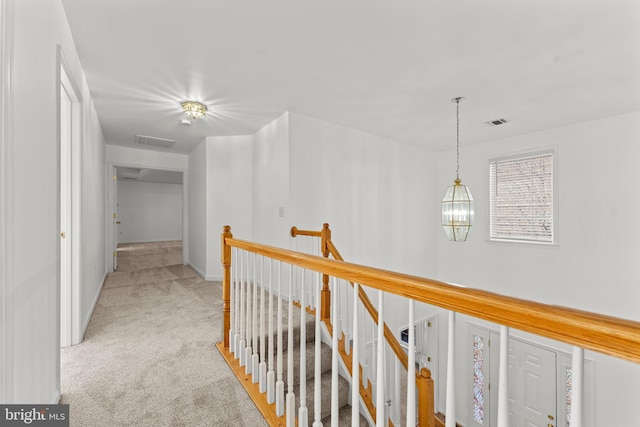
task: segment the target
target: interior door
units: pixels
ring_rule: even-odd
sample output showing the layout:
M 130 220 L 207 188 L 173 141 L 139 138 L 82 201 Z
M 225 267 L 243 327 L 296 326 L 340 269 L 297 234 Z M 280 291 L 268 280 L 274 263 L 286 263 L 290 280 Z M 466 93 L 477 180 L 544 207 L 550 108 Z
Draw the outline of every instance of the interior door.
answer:
M 509 342 L 508 361 L 508 381 L 509 423 L 510 427 L 556 427 L 556 356 L 554 352 L 520 340 L 511 338 Z M 498 385 L 500 344 L 499 334 L 491 333 L 490 341 L 491 345 L 491 384 Z M 491 405 L 491 413 L 497 415 L 498 387 L 491 387 L 490 393 Z M 491 425 L 495 425 L 496 417 L 492 417 Z
M 113 225 L 113 237 L 112 235 L 113 243 L 113 270 L 116 271 L 118 266 L 117 258 L 118 236 L 119 235 L 118 226 L 121 223 L 118 219 L 117 210 L 118 206 L 117 187 L 117 169 L 118 168 L 114 167 L 112 173 L 113 197 L 113 213 L 112 217 Z
M 60 87 L 60 187 L 60 308 L 60 346 L 65 347 L 72 344 L 72 272 L 71 265 L 72 257 L 71 234 L 72 193 L 71 186 L 71 161 L 72 101 L 63 83 Z

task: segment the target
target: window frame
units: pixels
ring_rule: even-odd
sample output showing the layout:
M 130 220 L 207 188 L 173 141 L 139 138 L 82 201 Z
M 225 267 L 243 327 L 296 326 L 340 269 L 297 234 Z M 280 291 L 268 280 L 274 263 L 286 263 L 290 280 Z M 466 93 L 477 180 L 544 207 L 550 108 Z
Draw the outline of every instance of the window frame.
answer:
M 510 245 L 522 245 L 558 246 L 559 242 L 558 226 L 559 222 L 558 193 L 558 150 L 554 147 L 544 149 L 523 151 L 515 154 L 492 157 L 488 159 L 488 191 L 489 195 L 487 220 L 488 242 L 493 243 L 506 243 Z M 507 161 L 539 157 L 551 154 L 551 160 L 552 170 L 551 174 L 552 198 L 552 214 L 551 241 L 530 240 L 514 238 L 496 237 L 492 237 L 492 206 L 493 198 L 491 184 L 493 179 L 492 174 L 492 163 L 496 162 Z

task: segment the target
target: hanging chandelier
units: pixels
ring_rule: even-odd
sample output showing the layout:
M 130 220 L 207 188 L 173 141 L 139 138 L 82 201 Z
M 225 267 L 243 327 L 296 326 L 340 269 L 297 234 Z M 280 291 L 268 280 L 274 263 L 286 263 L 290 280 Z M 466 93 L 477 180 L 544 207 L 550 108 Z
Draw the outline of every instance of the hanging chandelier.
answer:
M 182 108 L 185 115 L 189 117 L 190 119 L 195 120 L 199 118 L 204 118 L 206 115 L 207 108 L 204 104 L 194 101 L 186 101 L 181 103 Z
M 442 225 L 446 235 L 450 241 L 466 241 L 474 223 L 474 200 L 468 187 L 463 185 L 459 176 L 460 163 L 459 146 L 459 103 L 465 98 L 461 97 L 456 97 L 451 100 L 456 103 L 456 124 L 457 130 L 456 139 L 457 143 L 456 148 L 457 162 L 456 177 L 453 185 L 449 186 L 446 191 L 442 200 Z

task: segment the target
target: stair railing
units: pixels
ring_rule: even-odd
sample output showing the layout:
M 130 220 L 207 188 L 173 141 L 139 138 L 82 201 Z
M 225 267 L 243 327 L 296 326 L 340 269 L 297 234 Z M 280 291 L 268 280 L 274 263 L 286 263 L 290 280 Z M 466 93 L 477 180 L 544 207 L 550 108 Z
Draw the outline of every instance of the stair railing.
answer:
M 409 302 L 409 334 L 413 332 L 413 303 L 417 301 L 449 310 L 449 331 L 447 375 L 446 427 L 455 427 L 454 370 L 455 315 L 460 313 L 501 325 L 501 338 L 498 410 L 498 427 L 504 426 L 508 415 L 507 344 L 511 327 L 540 336 L 560 341 L 573 346 L 572 372 L 571 427 L 582 427 L 583 403 L 583 375 L 584 349 L 591 350 L 636 363 L 640 363 L 640 322 L 579 310 L 534 302 L 497 294 L 481 290 L 456 286 L 437 281 L 307 254 L 234 238 L 229 226 L 224 226 L 222 236 L 223 292 L 223 340 L 217 346 L 258 406 L 271 426 L 285 425 L 285 416 L 275 416 L 258 389 L 252 394 L 250 382 L 241 366 L 243 349 L 239 344 L 244 340 L 246 346 L 252 332 L 248 321 L 241 320 L 256 304 L 242 294 L 253 290 L 249 283 L 249 266 L 253 265 L 253 277 L 256 284 L 256 257 L 258 256 L 289 265 L 289 309 L 292 305 L 292 267 L 328 276 L 339 286 L 340 280 L 354 283 L 354 325 L 358 320 L 359 287 L 363 286 L 405 297 Z M 232 248 L 253 256 L 253 264 L 239 255 L 235 264 L 233 287 L 231 278 Z M 353 381 L 357 384 L 360 369 L 358 363 L 358 346 L 354 344 L 351 356 L 354 363 L 352 369 Z M 296 421 L 288 407 L 286 413 L 286 426 L 293 427 Z M 268 284 L 270 291 L 274 289 L 272 270 L 271 279 L 262 281 L 261 286 Z M 413 353 L 413 338 L 409 338 L 409 360 Z M 305 314 L 305 305 L 301 303 L 301 321 Z M 353 416 L 351 426 L 358 426 L 357 417 Z M 305 296 L 305 285 L 301 284 L 300 295 Z M 292 335 L 289 327 L 288 339 L 291 350 Z M 381 426 L 385 423 L 380 417 L 375 424 Z M 298 418 L 298 425 L 308 425 L 304 421 Z M 247 312 L 242 313 L 242 303 L 246 304 Z M 240 354 L 240 364 L 232 354 Z M 380 319 L 385 315 L 380 304 Z M 256 381 L 257 372 L 252 372 L 252 378 Z M 265 405 L 258 404 L 261 398 L 265 401 Z M 245 357 L 244 363 L 250 363 L 249 357 Z M 290 385 L 292 371 L 288 369 Z M 253 339 L 252 348 L 259 343 Z M 291 327 L 291 309 L 288 322 Z M 413 425 L 408 417 L 407 426 Z M 316 306 L 315 313 L 321 308 Z
M 376 343 L 385 341 L 392 353 L 393 361 L 387 356 L 386 369 L 393 367 L 396 363 L 400 363 L 400 368 L 404 370 L 404 375 L 409 375 L 409 366 L 415 367 L 415 350 L 411 361 L 396 337 L 385 322 L 380 322 L 379 314 L 363 287 L 358 286 L 358 297 L 367 313 L 370 321 L 377 331 L 377 336 L 371 340 Z M 434 386 L 430 371 L 425 367 L 419 370 L 411 369 L 417 391 L 417 407 L 407 404 L 407 418 L 414 418 L 417 410 L 419 426 L 433 427 L 435 423 L 434 414 Z M 325 259 L 331 257 L 339 261 L 345 261 L 331 239 L 331 231 L 328 223 L 324 223 L 321 231 L 309 230 L 301 230 L 294 226 L 290 231 L 291 237 L 306 236 L 320 238 L 320 251 Z M 373 401 L 374 391 L 370 385 L 360 388 L 360 394 L 373 419 L 377 418 L 375 407 L 393 406 L 395 417 L 389 414 L 389 418 L 399 423 L 400 399 L 396 391 L 394 398 L 386 398 L 383 393 L 375 393 L 377 402 Z M 331 295 L 329 287 L 329 275 L 322 274 L 323 281 L 321 305 L 322 320 L 330 323 L 331 307 Z M 374 347 L 371 359 L 376 361 L 375 371 L 368 371 L 369 376 L 374 379 L 377 387 L 378 378 L 382 378 L 381 369 L 377 366 L 385 357 L 376 358 L 378 351 Z M 394 369 L 386 374 L 390 378 L 388 382 L 399 388 L 399 375 Z M 380 307 L 383 300 L 380 293 L 378 303 Z M 415 401 L 415 388 L 412 395 L 411 401 Z M 364 384 L 368 384 L 369 378 L 364 378 Z M 383 324 L 384 328 L 377 328 L 377 324 Z M 416 342 L 412 334 L 409 341 Z M 355 283 L 349 282 L 353 289 Z M 396 390 L 388 390 L 388 394 Z

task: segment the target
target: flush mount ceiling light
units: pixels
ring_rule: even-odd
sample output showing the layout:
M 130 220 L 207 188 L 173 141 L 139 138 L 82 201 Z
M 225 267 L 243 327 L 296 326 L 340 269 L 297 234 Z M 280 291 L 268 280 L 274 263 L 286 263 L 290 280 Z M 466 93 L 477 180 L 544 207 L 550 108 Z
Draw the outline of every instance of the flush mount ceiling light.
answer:
M 456 107 L 457 135 L 456 133 L 457 146 L 456 144 L 457 163 L 456 178 L 453 185 L 448 187 L 442 200 L 442 225 L 449 241 L 466 241 L 469 235 L 471 229 L 474 224 L 474 201 L 470 191 L 466 185 L 462 185 L 459 175 L 459 116 L 459 104 L 464 98 L 458 97 L 451 100 L 456 103 Z
M 199 118 L 204 118 L 206 114 L 207 108 L 204 104 L 194 101 L 185 101 L 181 103 L 184 114 L 190 118 L 190 119 L 195 120 Z

